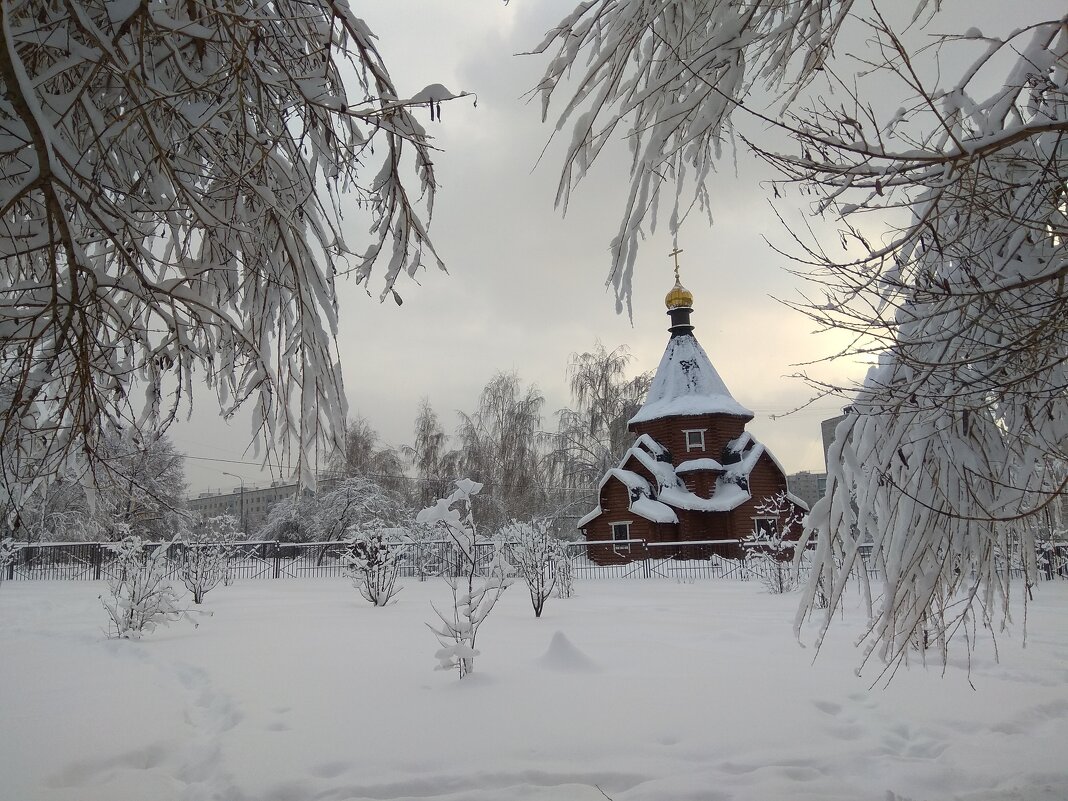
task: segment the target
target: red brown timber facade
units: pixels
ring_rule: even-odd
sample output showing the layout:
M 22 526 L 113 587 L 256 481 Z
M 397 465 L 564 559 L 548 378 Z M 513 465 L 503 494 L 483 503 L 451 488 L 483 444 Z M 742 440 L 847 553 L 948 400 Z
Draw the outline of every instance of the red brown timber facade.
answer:
M 644 405 L 628 426 L 637 438 L 615 469 L 608 471 L 599 488 L 598 507 L 580 521 L 578 526 L 589 543 L 605 543 L 604 547 L 588 547 L 590 558 L 603 565 L 649 558 L 707 559 L 713 554 L 732 559 L 745 556 L 740 541 L 754 533 L 757 519 L 774 519 L 778 532 L 786 531 L 790 519 L 806 509 L 802 501 L 789 495 L 785 473 L 770 453 L 744 430 L 753 415 L 734 400 L 692 333 L 689 317 L 693 297 L 677 282 L 667 299 L 672 335 Z M 787 510 L 776 516 L 758 512 L 759 507 L 781 493 L 787 493 Z M 732 542 L 709 545 L 648 548 L 644 544 L 718 541 Z M 624 533 L 627 539 L 643 542 L 618 543 Z

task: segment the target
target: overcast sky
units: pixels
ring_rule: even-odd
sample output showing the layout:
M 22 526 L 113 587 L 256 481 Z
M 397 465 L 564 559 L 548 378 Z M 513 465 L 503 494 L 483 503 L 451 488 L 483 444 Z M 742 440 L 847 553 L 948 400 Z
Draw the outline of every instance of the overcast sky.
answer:
M 540 122 L 539 105 L 524 98 L 545 66 L 543 58 L 514 55 L 533 47 L 575 0 L 469 0 L 393 0 L 355 5 L 375 32 L 402 97 L 434 82 L 477 93 L 477 106 L 467 98 L 445 104 L 442 123 L 424 120 L 441 151 L 435 163 L 441 188 L 430 231 L 450 273 L 428 272 L 397 284 L 404 305 L 376 299 L 382 285 L 372 278 L 370 297 L 363 287 L 342 283 L 339 343 L 350 411 L 365 416 L 391 446 L 409 443 L 419 400 L 427 396 L 448 431 L 455 427 L 457 410 L 473 410 L 482 387 L 498 371 L 514 371 L 546 395 L 544 428 L 554 428 L 553 412 L 568 404 L 566 368 L 570 354 L 591 349 L 599 339 L 609 348 L 626 343 L 634 354 L 633 372 L 655 369 L 668 338 L 664 296 L 674 282 L 668 254 L 675 245 L 665 229 L 651 235 L 642 248 L 634 282 L 633 319 L 616 313 L 613 296 L 606 288 L 609 243 L 618 225 L 629 166 L 621 148 L 599 163 L 575 193 L 566 218 L 553 205 L 561 148 L 552 146 L 537 164 L 553 128 Z M 766 171 L 742 152 L 736 165 L 728 159 L 711 183 L 713 225 L 695 213 L 679 235 L 683 283 L 695 294 L 694 331 L 736 399 L 757 414 L 749 429 L 777 455 L 788 472 L 824 469 L 819 421 L 838 413 L 840 402 L 828 398 L 790 417 L 771 419 L 804 403 L 813 393 L 804 383 L 790 377 L 801 364 L 832 354 L 845 343 L 839 334 L 814 334 L 812 323 L 773 298 L 796 299 L 803 283 L 764 239 L 788 247 L 788 236 L 772 212 Z M 172 428 L 174 443 L 190 456 L 186 469 L 191 492 L 236 486 L 239 475 L 249 484 L 271 480 L 254 465 L 247 418 L 226 425 L 207 394 L 197 400 L 192 421 Z M 862 377 L 864 368 L 851 359 L 813 368 L 823 377 L 841 381 Z M 806 206 L 801 198 L 775 206 L 799 223 Z

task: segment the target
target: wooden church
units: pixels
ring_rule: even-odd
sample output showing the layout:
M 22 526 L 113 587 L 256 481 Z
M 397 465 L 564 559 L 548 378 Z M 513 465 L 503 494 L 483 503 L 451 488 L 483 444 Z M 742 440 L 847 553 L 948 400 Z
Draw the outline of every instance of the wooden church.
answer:
M 600 482 L 598 506 L 577 523 L 587 541 L 606 545 L 588 547 L 590 558 L 599 563 L 616 563 L 660 557 L 707 558 L 713 553 L 732 559 L 745 555 L 740 541 L 754 532 L 784 531 L 790 515 L 807 512 L 804 502 L 789 494 L 784 470 L 768 449 L 744 429 L 754 415 L 734 399 L 692 332 L 693 295 L 679 281 L 676 250 L 675 283 L 666 298 L 670 337 L 643 406 L 629 421 L 629 430 L 637 435 L 632 446 Z M 759 510 L 776 495 L 786 499 L 774 515 Z M 643 543 L 676 543 L 672 546 L 646 548 Z

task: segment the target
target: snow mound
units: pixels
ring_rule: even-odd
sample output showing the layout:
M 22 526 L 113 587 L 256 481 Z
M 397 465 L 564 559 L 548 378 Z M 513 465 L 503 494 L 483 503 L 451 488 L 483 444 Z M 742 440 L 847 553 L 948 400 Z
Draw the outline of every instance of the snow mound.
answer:
M 545 653 L 538 660 L 538 664 L 547 669 L 562 672 L 598 672 L 599 668 L 594 662 L 575 646 L 570 641 L 562 631 L 556 631 Z

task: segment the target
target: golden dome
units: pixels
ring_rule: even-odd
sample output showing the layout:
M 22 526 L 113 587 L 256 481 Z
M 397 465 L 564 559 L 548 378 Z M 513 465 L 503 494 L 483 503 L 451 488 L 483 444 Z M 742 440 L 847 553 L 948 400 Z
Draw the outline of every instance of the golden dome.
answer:
M 692 308 L 693 304 L 693 294 L 683 286 L 677 277 L 676 282 L 665 298 L 665 304 L 668 309 L 683 308 Z

